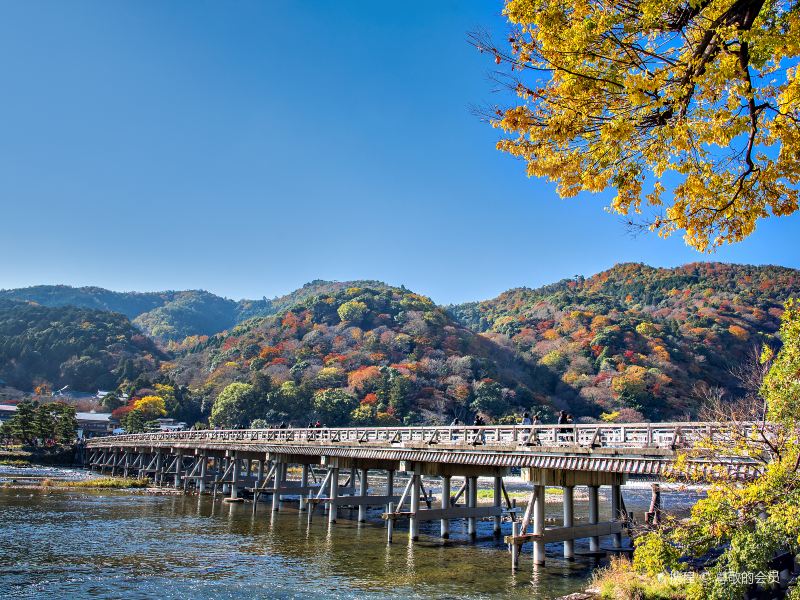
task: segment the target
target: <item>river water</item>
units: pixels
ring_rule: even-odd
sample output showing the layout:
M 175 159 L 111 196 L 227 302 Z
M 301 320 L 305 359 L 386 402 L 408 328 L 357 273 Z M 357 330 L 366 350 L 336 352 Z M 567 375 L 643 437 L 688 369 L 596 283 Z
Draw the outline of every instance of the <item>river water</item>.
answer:
M 465 522 L 452 521 L 450 541 L 438 539 L 438 522 L 422 523 L 420 541 L 409 545 L 403 524 L 395 530 L 394 544 L 387 544 L 385 529 L 376 509 L 367 524 L 357 524 L 348 511 L 340 510 L 338 522 L 330 527 L 320 512 L 309 526 L 306 515 L 287 502 L 283 511 L 273 514 L 268 504 L 260 504 L 254 516 L 251 504 L 223 504 L 206 496 L 163 496 L 131 491 L 103 491 L 0 487 L 0 588 L 4 597 L 27 598 L 432 598 L 522 598 L 549 599 L 583 589 L 598 561 L 581 555 L 571 563 L 560 558 L 560 544 L 547 546 L 547 567 L 533 569 L 529 545 L 525 546 L 520 570 L 512 575 L 506 546 L 491 537 L 491 521 L 479 522 L 479 541 L 468 543 Z M 649 488 L 643 485 L 625 487 L 624 496 L 629 510 L 644 511 L 649 501 Z M 695 491 L 664 493 L 665 506 L 682 513 L 698 498 Z M 556 499 L 547 505 L 546 516 L 557 524 L 562 508 Z M 578 488 L 576 492 L 576 521 L 584 519 L 587 507 Z M 0 480 L 24 476 L 25 469 L 0 472 Z M 601 519 L 608 518 L 608 497 L 601 499 Z M 577 541 L 576 552 L 587 550 L 586 541 Z

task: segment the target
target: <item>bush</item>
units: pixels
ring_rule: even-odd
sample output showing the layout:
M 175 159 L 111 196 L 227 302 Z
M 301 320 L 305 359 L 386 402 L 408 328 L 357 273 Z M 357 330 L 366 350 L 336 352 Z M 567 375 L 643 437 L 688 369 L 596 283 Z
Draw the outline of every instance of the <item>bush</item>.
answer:
M 656 533 L 649 533 L 639 537 L 635 541 L 635 550 L 633 562 L 633 567 L 637 572 L 652 575 L 669 572 L 677 568 L 681 553 L 667 541 Z

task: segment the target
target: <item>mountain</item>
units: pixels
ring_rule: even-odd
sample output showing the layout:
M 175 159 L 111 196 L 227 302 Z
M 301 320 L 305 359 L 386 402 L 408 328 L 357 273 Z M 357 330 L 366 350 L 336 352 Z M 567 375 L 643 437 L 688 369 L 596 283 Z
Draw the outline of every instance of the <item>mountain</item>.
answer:
M 269 414 L 278 419 L 308 420 L 315 402 L 336 402 L 351 408 L 338 420 L 345 423 L 353 410 L 359 409 L 354 418 L 363 422 L 409 422 L 456 414 L 466 417 L 468 410 L 479 409 L 495 417 L 536 402 L 532 390 L 546 367 L 530 365 L 519 359 L 511 348 L 504 347 L 459 325 L 427 297 L 382 284 L 371 287 L 347 287 L 326 285 L 329 292 L 298 295 L 305 298 L 278 315 L 247 321 L 224 333 L 216 335 L 174 361 L 169 375 L 173 380 L 213 398 L 229 383 L 252 380 L 266 374 L 277 391 L 270 395 Z M 336 418 L 329 415 L 328 422 L 332 424 Z
M 0 298 L 22 301 L 34 302 L 43 306 L 56 307 L 70 306 L 114 312 L 124 315 L 149 336 L 163 342 L 180 340 L 191 335 L 212 335 L 234 325 L 238 320 L 239 311 L 247 310 L 251 315 L 266 313 L 269 309 L 266 301 L 250 301 L 246 305 L 200 290 L 152 292 L 117 292 L 95 287 L 76 288 L 62 285 L 51 286 L 43 285 L 9 290 L 0 290 Z
M 577 277 L 535 289 L 517 287 L 491 300 L 441 307 L 417 293 L 376 281 L 335 282 L 316 280 L 287 295 L 271 299 L 235 302 L 203 291 L 123 293 L 93 288 L 45 286 L 0 292 L 0 297 L 28 299 L 39 304 L 3 303 L 5 312 L 46 311 L 32 317 L 29 334 L 20 330 L 17 316 L 8 317 L 0 336 L 0 346 L 13 349 L 1 358 L 0 379 L 27 390 L 41 378 L 54 384 L 67 380 L 91 390 L 106 368 L 106 382 L 126 380 L 151 395 L 155 384 L 173 386 L 205 416 L 222 390 L 232 382 L 250 382 L 262 392 L 264 418 L 299 421 L 323 413 L 329 422 L 383 423 L 450 420 L 454 414 L 465 418 L 477 410 L 497 419 L 526 409 L 541 410 L 549 419 L 560 408 L 585 418 L 600 418 L 603 413 L 625 419 L 672 419 L 698 415 L 704 393 L 698 387 L 720 387 L 732 401 L 746 391 L 732 372 L 764 344 L 779 345 L 776 334 L 784 300 L 800 294 L 800 271 L 780 267 L 698 263 L 670 269 L 623 263 L 589 278 Z M 94 361 L 85 378 L 71 366 L 85 356 Z M 167 347 L 167 358 L 137 328 Z M 94 341 L 83 335 L 84 327 L 100 336 Z M 51 332 L 47 318 L 58 324 Z
M 42 285 L 16 289 L 0 290 L 0 299 L 34 302 L 41 305 L 52 307 L 71 306 L 122 313 L 146 334 L 162 343 L 179 342 L 188 337 L 214 335 L 250 318 L 278 313 L 314 295 L 331 292 L 356 285 L 369 285 L 376 289 L 386 284 L 374 281 L 336 282 L 316 280 L 289 294 L 271 299 L 234 301 L 202 290 L 147 292 L 118 292 L 96 287 L 74 287 L 62 285 Z
M 501 344 L 510 343 L 523 359 L 548 366 L 558 374 L 560 382 L 555 391 L 557 396 L 579 399 L 606 412 L 628 409 L 655 419 L 695 413 L 698 408 L 697 384 L 727 388 L 730 397 L 741 391 L 730 371 L 764 343 L 774 344 L 783 303 L 788 297 L 800 295 L 800 272 L 794 269 L 711 263 L 695 263 L 672 269 L 650 267 L 642 264 L 622 264 L 589 278 L 570 279 L 537 289 L 520 288 L 507 291 L 494 299 L 448 307 L 448 314 L 465 326 Z
M 140 374 L 155 369 L 163 355 L 153 342 L 134 327 L 126 316 L 118 313 L 70 306 L 62 307 L 48 307 L 30 303 L 0 299 L 0 377 L 6 384 L 22 390 L 29 390 L 42 385 L 54 389 L 67 385 L 76 390 L 89 391 L 114 388 L 125 379 L 133 380 Z

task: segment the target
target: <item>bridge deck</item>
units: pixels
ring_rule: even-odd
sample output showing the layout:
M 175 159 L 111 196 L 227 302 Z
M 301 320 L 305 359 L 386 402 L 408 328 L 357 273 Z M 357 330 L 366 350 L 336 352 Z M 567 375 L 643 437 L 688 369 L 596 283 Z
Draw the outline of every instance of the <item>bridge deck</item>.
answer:
M 698 447 L 709 442 L 724 443 L 742 434 L 725 423 L 660 423 L 521 426 L 517 425 L 465 426 L 252 429 L 248 430 L 206 430 L 123 435 L 91 439 L 87 445 L 94 449 L 130 449 L 161 448 L 175 450 L 200 450 L 284 454 L 307 457 L 311 459 L 325 457 L 383 461 L 398 461 L 506 468 L 515 467 L 611 472 L 648 475 L 669 475 L 678 450 Z M 693 459 L 693 468 L 702 472 L 722 465 L 736 476 L 747 477 L 754 467 L 753 462 L 734 456 L 718 456 L 710 454 Z

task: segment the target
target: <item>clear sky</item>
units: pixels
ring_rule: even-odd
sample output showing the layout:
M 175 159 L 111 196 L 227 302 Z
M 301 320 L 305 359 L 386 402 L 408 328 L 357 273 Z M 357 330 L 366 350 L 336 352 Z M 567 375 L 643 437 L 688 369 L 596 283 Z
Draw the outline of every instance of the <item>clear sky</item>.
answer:
M 466 34 L 480 26 L 504 34 L 500 1 L 333 2 L 186 2 L 28 1 L 0 2 L 0 289 L 50 282 L 101 286 L 119 290 L 204 289 L 233 298 L 274 297 L 313 279 L 379 279 L 414 289 L 444 303 L 487 298 L 516 285 L 536 286 L 577 274 L 593 274 L 618 262 L 637 261 L 666 266 L 707 259 L 800 267 L 800 216 L 764 221 L 749 240 L 706 257 L 684 246 L 679 235 L 666 242 L 650 235 L 631 239 L 619 218 L 603 212 L 609 196 L 559 200 L 549 182 L 526 179 L 522 164 L 493 149 L 498 134 L 471 114 L 469 106 L 494 101 L 491 60 L 466 44 Z

